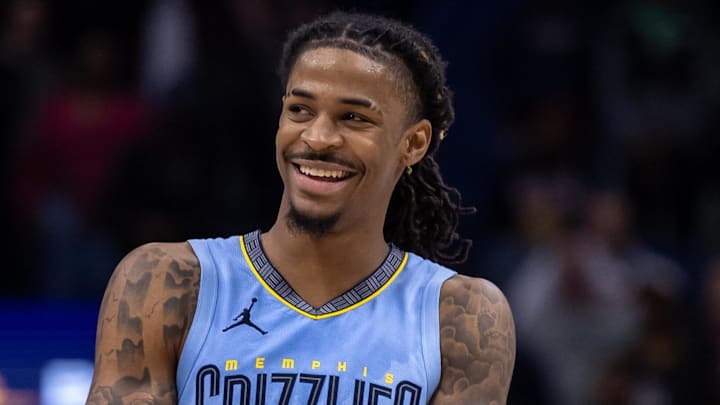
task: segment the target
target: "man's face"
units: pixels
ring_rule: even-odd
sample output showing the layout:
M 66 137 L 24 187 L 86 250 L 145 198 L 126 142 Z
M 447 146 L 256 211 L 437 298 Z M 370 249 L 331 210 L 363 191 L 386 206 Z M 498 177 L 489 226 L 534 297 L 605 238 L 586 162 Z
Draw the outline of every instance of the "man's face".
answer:
M 332 229 L 369 221 L 383 222 L 390 197 L 404 166 L 402 147 L 405 141 L 403 135 L 408 123 L 406 103 L 410 105 L 410 100 L 404 100 L 397 82 L 399 75 L 389 66 L 348 50 L 332 48 L 319 48 L 304 52 L 297 60 L 289 77 L 276 139 L 276 157 L 279 170 L 285 186 L 283 201 L 284 209 L 305 221 L 324 222 Z

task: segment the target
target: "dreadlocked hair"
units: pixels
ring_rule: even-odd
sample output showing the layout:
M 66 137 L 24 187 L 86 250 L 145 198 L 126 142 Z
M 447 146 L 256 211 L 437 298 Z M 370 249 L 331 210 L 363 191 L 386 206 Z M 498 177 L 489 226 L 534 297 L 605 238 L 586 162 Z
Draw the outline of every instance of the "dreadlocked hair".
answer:
M 405 23 L 383 17 L 359 13 L 336 11 L 300 27 L 291 33 L 286 41 L 278 70 L 284 88 L 287 84 L 290 73 L 298 57 L 306 51 L 323 47 L 347 49 L 397 68 L 406 77 L 403 84 L 415 101 L 409 107 L 411 117 L 416 121 L 423 118 L 429 120 L 432 126 L 432 135 L 426 155 L 412 167 L 412 174 L 403 174 L 393 192 L 384 224 L 384 237 L 402 249 L 414 252 L 420 256 L 447 266 L 457 265 L 466 261 L 472 242 L 468 239 L 462 239 L 456 230 L 460 216 L 475 212 L 474 208 L 461 206 L 461 195 L 458 190 L 445 184 L 440 173 L 435 157 L 441 140 L 445 137 L 454 117 L 451 92 L 446 85 L 445 73 L 446 63 L 441 57 L 437 49 L 427 37 Z

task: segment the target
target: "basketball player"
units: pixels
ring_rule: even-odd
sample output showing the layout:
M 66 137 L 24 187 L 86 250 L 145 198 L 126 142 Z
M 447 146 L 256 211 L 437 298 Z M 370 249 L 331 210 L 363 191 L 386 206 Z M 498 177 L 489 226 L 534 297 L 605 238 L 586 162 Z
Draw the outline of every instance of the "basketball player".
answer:
M 175 243 L 150 243 L 130 252 L 118 265 L 107 287 L 98 322 L 95 373 L 88 404 L 428 404 L 505 404 L 515 359 L 515 333 L 511 312 L 503 294 L 490 281 L 458 275 L 447 267 L 465 260 L 470 245 L 454 232 L 460 215 L 468 211 L 459 204 L 459 193 L 443 183 L 434 156 L 454 117 L 449 92 L 445 85 L 444 64 L 430 40 L 410 27 L 388 19 L 352 13 L 332 13 L 298 29 L 287 40 L 279 70 L 285 90 L 276 141 L 276 161 L 284 186 L 276 222 L 267 232 L 253 231 L 240 236 Z

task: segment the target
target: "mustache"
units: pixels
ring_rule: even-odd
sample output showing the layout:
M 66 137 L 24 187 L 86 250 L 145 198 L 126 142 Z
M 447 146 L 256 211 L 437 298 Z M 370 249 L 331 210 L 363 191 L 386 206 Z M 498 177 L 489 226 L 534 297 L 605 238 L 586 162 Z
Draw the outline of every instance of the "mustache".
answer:
M 299 159 L 313 161 L 311 160 L 333 163 L 345 166 L 362 172 L 364 169 L 363 165 L 350 161 L 341 157 L 334 153 L 330 152 L 302 151 L 297 152 L 287 152 L 283 153 L 283 158 L 286 160 Z

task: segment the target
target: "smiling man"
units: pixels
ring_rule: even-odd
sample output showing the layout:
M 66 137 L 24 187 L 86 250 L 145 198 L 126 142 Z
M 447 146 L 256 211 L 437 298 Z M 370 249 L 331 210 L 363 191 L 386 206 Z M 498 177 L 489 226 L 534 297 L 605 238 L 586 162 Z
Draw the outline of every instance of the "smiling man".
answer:
M 258 230 L 236 237 L 146 244 L 129 253 L 118 265 L 108 285 L 98 323 L 95 375 L 87 403 L 226 404 L 506 404 L 515 358 L 515 333 L 511 312 L 502 292 L 487 280 L 459 275 L 449 267 L 465 260 L 470 245 L 455 232 L 459 217 L 469 210 L 461 206 L 459 193 L 443 183 L 434 156 L 452 121 L 453 111 L 440 54 L 426 37 L 407 25 L 381 17 L 336 12 L 297 29 L 287 39 L 279 71 L 285 90 L 276 141 L 276 161 L 284 187 L 276 222 L 266 233 Z

